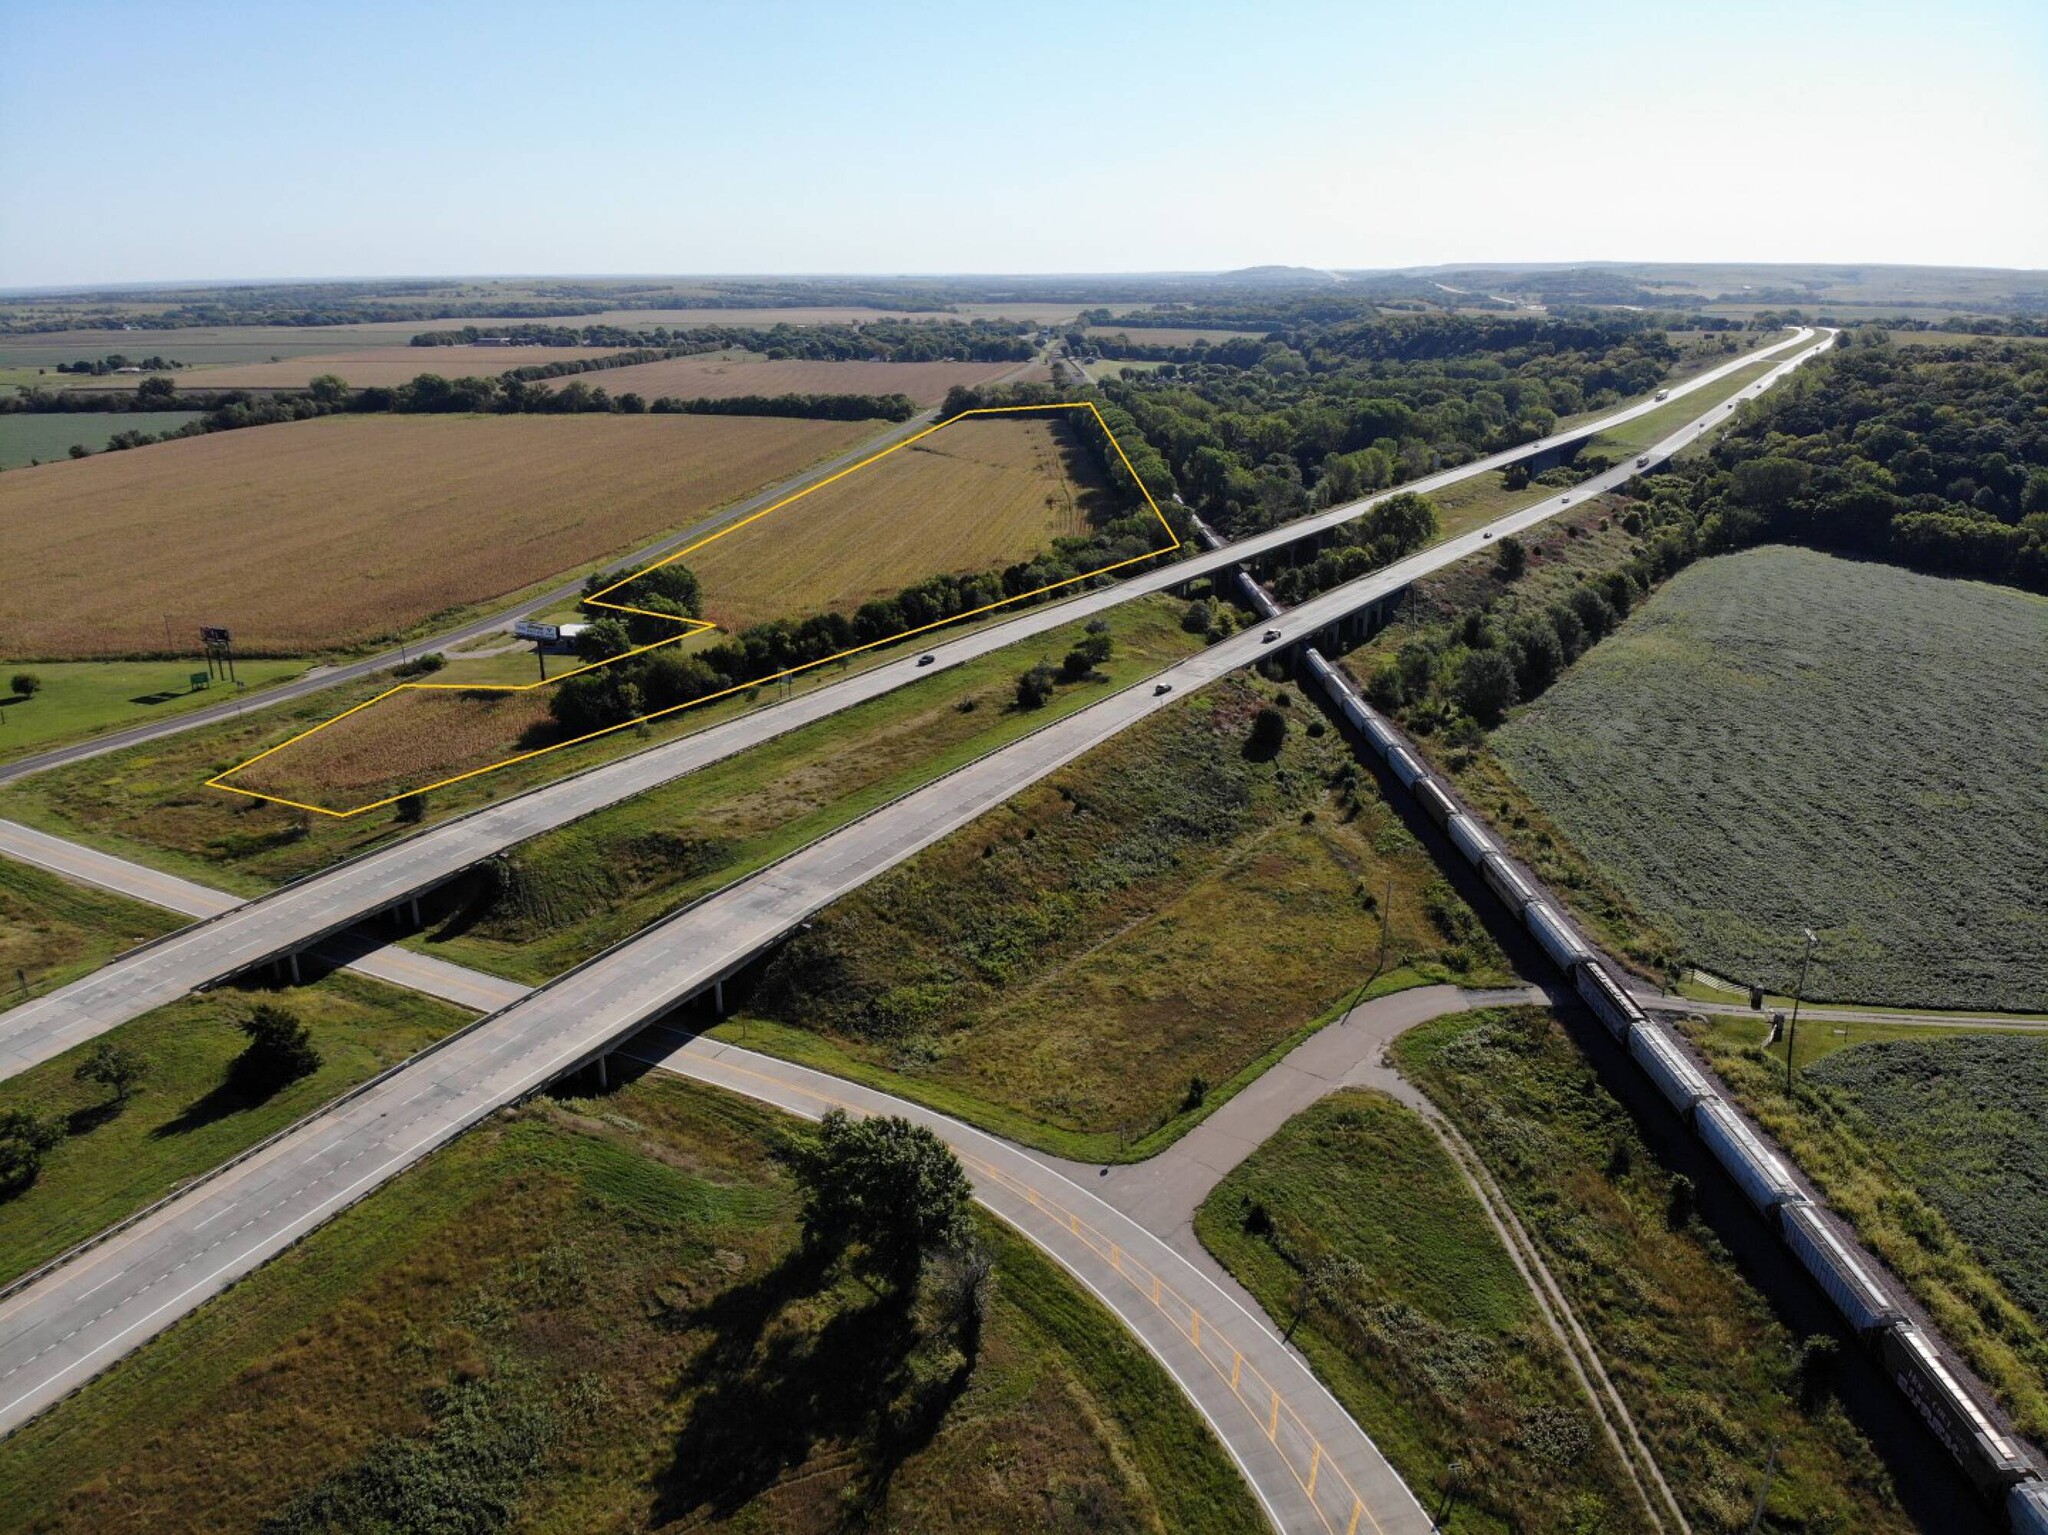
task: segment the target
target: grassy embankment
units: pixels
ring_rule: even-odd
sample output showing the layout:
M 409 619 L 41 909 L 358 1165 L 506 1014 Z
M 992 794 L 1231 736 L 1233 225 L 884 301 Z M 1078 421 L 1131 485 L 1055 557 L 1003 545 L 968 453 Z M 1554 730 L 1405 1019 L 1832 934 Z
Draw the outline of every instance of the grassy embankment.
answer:
M 25 671 L 39 678 L 43 688 L 26 701 L 11 695 L 0 696 L 0 761 L 134 725 L 151 723 L 197 708 L 251 695 L 257 689 L 298 676 L 306 663 L 288 660 L 237 661 L 235 671 L 247 692 L 223 681 L 195 687 L 191 678 L 208 670 L 202 660 L 169 661 L 17 663 L 0 662 L 0 679 Z
M 1588 579 L 1626 559 L 1636 542 L 1618 520 L 1627 503 L 1601 496 L 1523 535 L 1529 566 L 1519 581 L 1504 580 L 1492 552 L 1475 556 L 1416 581 L 1396 620 L 1371 640 L 1340 658 L 1350 676 L 1361 688 L 1408 643 L 1482 610 L 1490 614 L 1495 628 L 1504 632 L 1523 616 L 1540 614 Z M 1559 893 L 1609 950 L 1656 974 L 1670 975 L 1677 964 L 1677 938 L 1635 905 L 1614 877 L 1571 841 L 1484 744 L 1450 747 L 1441 736 L 1409 731 L 1433 768 L 1451 779 L 1513 852 Z
M 769 961 L 748 1005 L 720 1034 L 912 1097 L 1029 1143 L 1085 1160 L 1139 1160 L 1175 1138 L 1304 1037 L 1362 997 L 1434 980 L 1498 983 L 1509 976 L 1496 949 L 1356 763 L 1348 744 L 1283 687 L 1231 678 L 1139 724 L 834 906 Z M 1275 757 L 1251 748 L 1247 734 L 1256 711 L 1283 695 L 1293 722 Z
M 1705 562 L 1682 572 L 1491 739 L 1500 763 L 1651 919 L 1681 936 L 1686 956 L 1717 974 L 1789 991 L 1798 969 L 1801 927 L 1820 934 L 1806 997 L 1890 1005 L 2040 1011 L 2048 1001 L 2048 929 L 2031 894 L 2048 885 L 2048 845 L 2017 830 L 2040 822 L 2040 744 L 2048 722 L 2048 598 L 1797 550 L 1771 547 Z
M 1637 1498 L 1505 1249 L 1441 1143 L 1413 1111 L 1377 1092 L 1349 1089 L 1299 1114 L 1216 1187 L 1196 1215 L 1197 1235 L 1282 1328 L 1418 1494 L 1433 1507 L 1459 1461 L 1453 1514 L 1444 1528 L 1459 1535 L 1520 1529 L 1634 1531 L 1648 1529 Z
M 1515 1009 L 1459 1015 L 1426 1023 L 1394 1043 L 1394 1060 L 1455 1121 L 1502 1187 L 1587 1330 L 1667 1479 L 1699 1530 L 1745 1529 L 1774 1442 L 1779 1456 L 1766 1503 L 1766 1528 L 1789 1530 L 1905 1531 L 1911 1527 L 1873 1450 L 1829 1391 L 1802 1397 L 1801 1342 L 1779 1322 L 1715 1236 L 1689 1213 L 1682 1186 L 1654 1158 L 1628 1114 L 1601 1086 L 1576 1045 L 1542 1009 Z
M 60 1124 L 66 1132 L 33 1184 L 0 1200 L 0 1283 L 27 1271 L 212 1168 L 354 1085 L 468 1021 L 472 1015 L 451 1005 L 352 975 L 336 974 L 282 996 L 226 988 L 194 995 L 144 1015 L 0 1084 L 0 1112 L 20 1108 Z M 227 1086 L 230 1065 L 248 1041 L 236 1025 L 254 1004 L 267 999 L 286 1007 L 306 1024 L 323 1059 L 318 1070 L 254 1101 Z M 74 1071 L 101 1041 L 119 1045 L 144 1061 L 147 1072 L 128 1104 L 117 1106 L 109 1090 L 75 1080 Z
M 1017 674 L 1041 658 L 1056 660 L 1085 634 L 1080 625 L 995 653 L 788 734 L 526 843 L 508 854 L 496 886 L 469 893 L 440 931 L 412 943 L 430 953 L 536 984 L 640 930 L 675 907 L 732 881 L 963 764 L 1133 683 L 1200 646 L 1179 628 L 1177 604 L 1150 598 L 1119 609 L 1108 620 L 1115 648 L 1096 680 L 1060 684 L 1044 707 L 1024 711 L 1014 701 Z
M 73 884 L 26 864 L 0 858 L 0 1007 L 9 1007 L 91 972 L 116 954 L 181 926 L 187 919 L 123 897 Z
M 305 729 L 390 684 L 385 680 L 309 698 L 233 724 L 214 726 L 0 788 L 0 815 L 248 896 L 380 845 L 410 830 L 391 809 L 342 820 L 306 814 L 204 787 L 206 776 Z M 964 667 L 952 668 L 799 733 L 821 756 L 858 751 L 871 731 L 891 732 L 908 718 L 933 719 L 972 695 L 979 711 L 945 724 L 941 734 L 959 742 L 955 729 L 1027 728 L 1101 695 L 1100 683 L 1061 688 L 1054 704 L 1019 722 L 1002 707 L 1018 672 L 1047 657 L 1056 663 L 1080 634 L 1078 624 L 1015 645 Z M 828 666 L 759 692 L 691 709 L 646 727 L 617 734 L 429 794 L 423 819 L 428 825 L 578 771 L 754 711 L 781 698 L 831 684 L 860 668 L 902 660 L 902 650 L 882 650 L 841 669 Z M 1129 603 L 1109 617 L 1118 650 L 1103 671 L 1113 680 L 1129 682 L 1197 647 L 1173 623 L 1176 607 L 1161 598 Z M 828 778 L 868 770 L 851 762 L 829 769 Z M 901 744 L 889 762 L 899 767 L 917 754 Z M 1014 615 L 1000 612 L 985 621 L 997 624 Z
M 979 1346 L 970 1359 L 930 1293 L 907 1305 L 795 1257 L 796 1196 L 775 1155 L 792 1122 L 711 1090 L 652 1075 L 603 1100 L 535 1103 L 492 1120 L 362 1203 L 0 1446 L 0 1499 L 24 1527 L 107 1535 L 163 1529 L 204 1508 L 210 1529 L 247 1529 L 281 1512 L 314 1529 L 320 1493 L 412 1528 L 640 1528 L 711 1520 L 737 1530 L 833 1531 L 855 1524 L 945 1532 L 1076 1530 L 1251 1532 L 1263 1524 L 1233 1466 L 1151 1357 L 1052 1266 L 992 1222 L 982 1223 L 996 1272 Z
M 1853 1024 L 1855 1045 L 1834 1026 L 1808 1018 L 1800 1026 L 1796 1095 L 1784 1093 L 1784 1044 L 1762 1049 L 1760 1025 L 1747 1019 L 1694 1023 L 1689 1032 L 1741 1102 L 1770 1131 L 1930 1313 L 1941 1332 L 1994 1389 L 2023 1432 L 2038 1439 L 2048 1432 L 2048 1248 L 2038 1216 L 2040 1189 L 2048 1176 L 2048 1133 L 2039 1108 L 2048 1094 L 2048 1041 L 2030 1034 L 1949 1032 L 1882 1024 Z

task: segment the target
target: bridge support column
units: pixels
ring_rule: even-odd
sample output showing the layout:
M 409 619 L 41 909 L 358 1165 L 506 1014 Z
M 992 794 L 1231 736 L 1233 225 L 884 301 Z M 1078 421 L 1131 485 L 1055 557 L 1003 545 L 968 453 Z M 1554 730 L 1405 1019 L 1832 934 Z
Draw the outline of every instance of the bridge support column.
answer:
M 608 1091 L 608 1056 L 601 1055 L 594 1061 L 598 1090 L 603 1091 Z
M 419 898 L 415 895 L 410 902 L 410 913 L 412 926 L 417 929 L 423 925 L 420 910 Z
M 285 957 L 292 983 L 296 985 L 301 984 L 301 974 L 298 953 L 295 951 Z
M 725 1008 L 723 998 L 723 981 L 715 981 L 713 986 L 714 1008 L 714 1017 L 721 1018 L 725 1017 Z

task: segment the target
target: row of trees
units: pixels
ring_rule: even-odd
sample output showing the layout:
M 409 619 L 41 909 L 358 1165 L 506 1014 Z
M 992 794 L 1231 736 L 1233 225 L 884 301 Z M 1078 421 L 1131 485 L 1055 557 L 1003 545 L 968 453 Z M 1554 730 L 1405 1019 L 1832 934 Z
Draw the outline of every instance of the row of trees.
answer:
M 2048 347 L 2020 342 L 1983 342 L 1953 347 L 1894 348 L 1882 331 L 1844 332 L 1842 344 L 1750 407 L 1706 457 L 1680 465 L 1688 500 L 1701 520 L 1718 519 L 1728 544 L 1786 541 L 1892 561 L 1936 573 L 1972 576 L 2048 592 Z
M 1110 381 L 1103 392 L 1151 451 L 1163 475 L 1146 481 L 1162 500 L 1175 494 L 1225 532 L 1239 535 L 1548 434 L 1560 418 L 1651 389 L 1678 354 L 1661 329 L 1627 317 L 1572 320 L 1487 316 L 1405 315 L 1276 329 L 1259 344 L 1257 358 L 1221 361 L 1212 347 L 1204 361 Z
M 208 1096 L 224 1111 L 259 1104 L 287 1084 L 317 1070 L 323 1061 L 306 1025 L 290 1010 L 263 1002 L 237 1022 L 248 1043 L 230 1064 L 225 1081 Z M 62 1143 L 67 1132 L 64 1123 L 23 1107 L 0 1112 L 0 1200 L 14 1196 L 35 1183 L 49 1154 Z M 72 1115 L 72 1127 L 95 1127 L 125 1108 L 150 1073 L 150 1060 L 116 1039 L 101 1039 L 74 1070 L 74 1080 L 106 1089 L 109 1096 L 95 1111 Z
M 857 324 L 779 325 L 768 327 L 711 325 L 629 327 L 612 324 L 571 327 L 526 326 L 464 327 L 420 333 L 410 340 L 415 348 L 472 345 L 491 338 L 532 345 L 654 349 L 675 354 L 733 348 L 759 353 L 775 359 L 921 361 L 964 359 L 979 361 L 1023 361 L 1035 354 L 1025 324 L 1013 321 L 973 320 L 869 320 Z

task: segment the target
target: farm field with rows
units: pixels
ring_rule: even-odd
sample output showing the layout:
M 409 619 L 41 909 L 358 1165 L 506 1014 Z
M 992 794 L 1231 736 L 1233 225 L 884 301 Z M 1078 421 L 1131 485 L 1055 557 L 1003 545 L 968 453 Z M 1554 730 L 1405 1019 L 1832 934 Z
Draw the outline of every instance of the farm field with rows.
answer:
M 1884 1004 L 2038 1011 L 2048 1006 L 2048 930 L 2038 899 L 2048 879 L 2041 744 L 2048 726 L 2048 599 L 1789 548 L 1766 548 L 1705 562 L 1682 573 L 1492 739 L 1498 755 L 1540 808 L 1617 880 L 1636 904 L 1679 934 L 1689 963 L 1787 994 L 1796 978 L 1802 927 L 1820 935 L 1806 996 Z
M 851 612 L 869 598 L 886 595 L 928 575 L 975 573 L 1027 558 L 1062 536 L 1086 535 L 1091 515 L 1114 510 L 1113 495 L 1066 423 L 1039 417 L 971 419 L 955 422 L 680 556 L 703 584 L 706 616 L 727 629 L 827 610 Z
M 626 349 L 618 346 L 418 347 L 402 344 L 293 356 L 277 361 L 239 361 L 182 369 L 169 375 L 181 390 L 268 389 L 301 389 L 315 377 L 331 374 L 356 387 L 400 385 L 425 372 L 448 377 L 491 377 L 513 368 L 607 356 Z M 135 389 L 146 375 L 53 375 L 43 383 L 66 390 Z M 178 356 L 168 342 L 151 355 Z M 131 338 L 127 353 L 135 355 L 138 348 Z
M 0 641 L 12 659 L 108 657 L 161 651 L 167 623 L 186 646 L 198 624 L 228 625 L 243 654 L 301 654 L 399 635 L 430 617 L 501 596 L 624 550 L 847 448 L 875 430 L 873 424 L 788 419 L 604 415 L 333 418 L 208 436 L 6 474 L 0 481 L 0 559 L 12 576 L 0 606 Z
M 1019 367 L 1016 362 L 894 362 L 737 358 L 721 354 L 678 357 L 573 377 L 591 387 L 603 386 L 613 397 L 631 391 L 651 401 L 663 397 L 716 399 L 755 395 L 816 394 L 905 394 L 924 407 L 938 403 L 952 386 L 985 384 Z M 572 378 L 549 381 L 555 389 L 572 382 Z

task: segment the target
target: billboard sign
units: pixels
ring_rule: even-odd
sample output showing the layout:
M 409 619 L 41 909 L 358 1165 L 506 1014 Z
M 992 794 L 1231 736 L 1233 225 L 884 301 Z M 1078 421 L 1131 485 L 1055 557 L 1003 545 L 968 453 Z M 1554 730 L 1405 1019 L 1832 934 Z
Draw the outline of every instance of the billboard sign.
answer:
M 526 620 L 517 620 L 513 626 L 513 633 L 516 638 L 548 643 L 556 642 L 561 638 L 559 626 Z
M 202 643 L 209 646 L 227 647 L 231 642 L 231 633 L 228 628 L 215 626 L 205 626 L 200 629 Z

